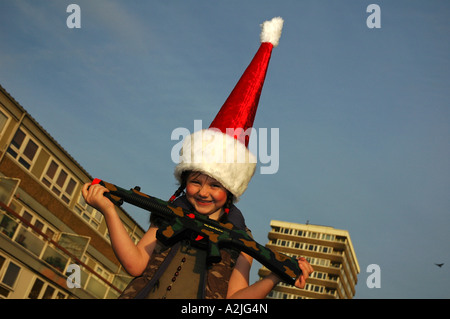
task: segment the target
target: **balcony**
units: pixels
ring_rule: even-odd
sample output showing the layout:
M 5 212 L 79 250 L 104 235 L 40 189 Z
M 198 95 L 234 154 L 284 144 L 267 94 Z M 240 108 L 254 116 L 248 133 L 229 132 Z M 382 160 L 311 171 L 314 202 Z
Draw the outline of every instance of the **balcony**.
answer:
M 81 287 L 91 295 L 98 299 L 109 298 L 116 298 L 128 283 L 129 279 L 119 275 L 113 275 L 111 280 L 102 276 L 86 265 L 64 248 L 45 234 L 22 218 L 16 213 L 0 202 L 0 236 L 4 236 L 13 242 L 21 246 L 27 251 L 38 259 L 45 262 L 51 269 L 62 277 L 67 278 L 66 274 L 67 268 L 70 264 L 76 264 L 80 265 L 81 275 Z

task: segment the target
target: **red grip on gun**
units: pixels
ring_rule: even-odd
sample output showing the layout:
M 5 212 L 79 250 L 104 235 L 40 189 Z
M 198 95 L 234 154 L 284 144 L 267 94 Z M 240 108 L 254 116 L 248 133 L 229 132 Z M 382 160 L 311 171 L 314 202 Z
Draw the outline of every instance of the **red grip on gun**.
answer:
M 101 179 L 96 178 L 92 181 L 91 185 L 99 184 L 101 181 Z

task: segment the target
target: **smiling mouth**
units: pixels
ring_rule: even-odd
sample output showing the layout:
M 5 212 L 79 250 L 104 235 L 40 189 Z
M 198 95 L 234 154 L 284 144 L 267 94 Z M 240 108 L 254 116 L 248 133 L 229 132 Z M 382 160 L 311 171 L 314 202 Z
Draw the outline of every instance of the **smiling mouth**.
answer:
M 195 201 L 200 205 L 208 205 L 213 203 L 213 201 L 209 200 L 202 200 L 204 199 L 195 198 Z

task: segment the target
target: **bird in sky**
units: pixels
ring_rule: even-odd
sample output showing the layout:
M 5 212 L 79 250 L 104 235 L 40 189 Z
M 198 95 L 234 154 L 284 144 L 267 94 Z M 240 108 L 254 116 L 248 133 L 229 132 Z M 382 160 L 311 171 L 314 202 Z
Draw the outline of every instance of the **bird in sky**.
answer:
M 444 263 L 440 263 L 440 264 L 435 263 L 436 266 L 441 267 L 445 264 Z

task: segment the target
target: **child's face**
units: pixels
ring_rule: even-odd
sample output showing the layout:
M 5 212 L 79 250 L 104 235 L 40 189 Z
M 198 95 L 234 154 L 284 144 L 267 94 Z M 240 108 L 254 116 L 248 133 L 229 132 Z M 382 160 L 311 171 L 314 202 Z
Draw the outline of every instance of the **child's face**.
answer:
M 225 205 L 227 198 L 227 191 L 218 181 L 204 174 L 194 172 L 188 176 L 186 186 L 186 196 L 188 200 L 194 207 L 197 212 L 201 214 L 207 215 L 211 218 L 216 220 L 220 217 L 221 209 Z

